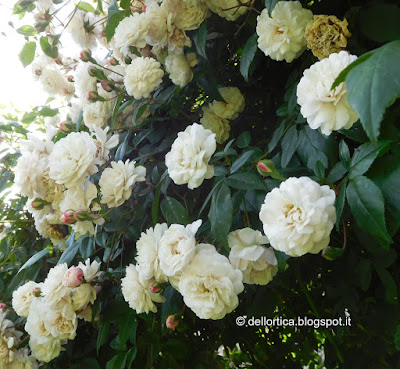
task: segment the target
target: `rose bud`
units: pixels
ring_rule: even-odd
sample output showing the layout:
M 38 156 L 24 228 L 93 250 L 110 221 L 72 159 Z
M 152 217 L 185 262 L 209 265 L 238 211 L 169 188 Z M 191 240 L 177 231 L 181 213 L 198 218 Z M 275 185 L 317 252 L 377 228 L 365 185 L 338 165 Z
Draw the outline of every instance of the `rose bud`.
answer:
M 67 80 L 70 82 L 74 82 L 74 77 L 70 75 L 68 77 L 67 75 Z
M 115 66 L 119 64 L 117 60 L 113 57 L 111 59 L 110 57 L 107 61 L 107 65 L 110 66 Z
M 102 70 L 97 68 L 93 66 L 90 66 L 88 69 L 88 73 L 91 77 L 95 77 L 100 80 L 107 80 L 107 78 Z
M 73 127 L 74 127 L 72 122 L 68 120 L 65 120 L 59 124 L 59 128 L 62 132 L 67 133 L 68 133 L 74 130 Z
M 106 99 L 102 97 L 95 91 L 89 91 L 87 95 L 87 97 L 90 102 L 105 101 L 106 101 Z
M 63 65 L 62 60 L 60 57 L 58 57 L 54 59 L 55 63 L 59 65 Z
M 82 269 L 78 267 L 72 266 L 67 271 L 64 276 L 63 285 L 66 287 L 74 288 L 79 286 L 82 284 L 84 277 L 83 271 Z
M 106 80 L 102 80 L 104 81 L 101 81 L 101 85 L 104 90 L 108 92 L 110 92 L 114 90 L 115 89 L 115 85 L 114 85 L 110 82 Z
M 72 224 L 76 223 L 76 220 L 74 216 L 74 211 L 66 211 L 62 213 L 61 217 L 61 221 L 65 224 Z
M 0 310 L 1 310 L 5 311 L 6 309 L 6 304 L 4 303 L 0 303 Z
M 257 170 L 261 175 L 265 177 L 270 176 L 273 178 L 281 180 L 285 180 L 281 175 L 275 168 L 275 164 L 270 160 L 262 160 L 257 163 Z
M 39 198 L 37 198 L 33 200 L 31 204 L 32 208 L 34 208 L 36 210 L 40 210 L 44 208 L 46 206 L 51 204 L 51 203 Z
M 41 297 L 41 289 L 39 288 L 35 288 L 33 291 L 34 296 L 37 297 Z
M 80 59 L 85 62 L 91 61 L 93 60 L 92 55 L 90 50 L 82 50 L 80 54 Z
M 179 325 L 179 321 L 177 320 L 176 319 L 176 314 L 172 315 L 169 315 L 166 320 L 166 327 L 169 329 L 174 329 Z
M 83 210 L 78 210 L 74 212 L 74 217 L 76 221 L 92 221 L 97 220 L 102 217 L 100 216 L 102 215 L 98 215 L 92 212 L 90 212 L 90 213 Z
M 40 76 L 42 73 L 42 69 L 40 68 L 36 69 L 35 69 L 34 73 L 36 74 L 34 75 Z

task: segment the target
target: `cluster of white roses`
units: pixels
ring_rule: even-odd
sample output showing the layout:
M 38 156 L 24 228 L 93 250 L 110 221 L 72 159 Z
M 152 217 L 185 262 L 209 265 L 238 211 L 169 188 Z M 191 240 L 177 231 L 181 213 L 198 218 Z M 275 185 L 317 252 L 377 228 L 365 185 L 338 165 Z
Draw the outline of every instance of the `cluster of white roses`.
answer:
M 276 258 L 272 250 L 263 246 L 269 240 L 258 231 L 247 228 L 231 232 L 228 240 L 231 251 L 228 258 L 220 254 L 213 245 L 202 243 L 197 244 L 195 236 L 202 222 L 199 220 L 186 226 L 173 223 L 169 228 L 166 223 L 156 225 L 141 234 L 136 246 L 137 250 L 136 265 L 130 264 L 126 270 L 126 277 L 122 279 L 122 292 L 130 307 L 140 313 L 157 312 L 156 302 L 164 302 L 165 300 L 161 293 L 163 285 L 169 281 L 173 287 L 182 294 L 185 303 L 200 319 L 221 319 L 236 308 L 238 304 L 238 296 L 244 289 L 243 283 L 264 285 L 270 282 L 278 270 Z
M 90 134 L 86 132 L 72 132 L 55 143 L 51 140 L 56 130 L 48 129 L 46 141 L 41 141 L 30 135 L 28 140 L 22 142 L 22 155 L 18 160 L 15 172 L 15 184 L 20 194 L 28 197 L 28 209 L 34 217 L 36 228 L 41 235 L 50 238 L 55 245 L 61 242 L 68 236 L 68 224 L 75 231 L 77 237 L 87 233 L 93 236 L 95 224 L 103 224 L 104 220 L 98 212 L 102 209 L 100 203 L 112 208 L 122 205 L 131 195 L 134 184 L 145 180 L 146 171 L 144 167 L 135 166 L 135 161 L 116 162 L 112 161 L 111 166 L 104 169 L 99 181 L 101 200 L 98 199 L 98 188 L 88 177 L 99 171 L 109 159 L 110 150 L 118 145 L 118 135 L 106 136 L 109 128 L 103 129 L 95 127 L 94 132 Z
M 12 303 L 13 308 L 19 316 L 27 318 L 25 326 L 25 330 L 29 333 L 30 337 L 29 345 L 34 357 L 43 362 L 49 362 L 60 354 L 64 343 L 75 338 L 79 318 L 88 321 L 92 321 L 92 305 L 96 299 L 97 293 L 94 279 L 100 275 L 99 269 L 100 264 L 94 260 L 91 264 L 89 259 L 84 263 L 79 263 L 78 267 L 73 266 L 68 269 L 67 264 L 58 265 L 50 270 L 47 277 L 43 283 L 37 283 L 30 281 L 23 285 L 13 292 Z
M 303 9 L 300 1 L 278 1 L 270 15 L 267 9 L 263 10 L 257 21 L 258 47 L 268 56 L 274 60 L 290 62 L 299 57 L 306 49 L 307 45 L 314 50 L 315 43 L 328 55 L 305 71 L 297 89 L 298 103 L 301 107 L 301 112 L 312 129 L 320 128 L 323 134 L 328 135 L 334 130 L 350 128 L 359 118 L 348 102 L 346 88 L 344 82 L 332 90 L 331 88 L 333 83 L 343 69 L 358 58 L 339 49 L 347 45 L 346 39 L 350 34 L 340 21 L 336 17 L 314 16 L 314 22 L 311 10 Z M 329 18 L 324 25 L 323 18 Z M 310 39 L 305 38 L 307 34 Z M 322 51 L 318 50 L 320 56 Z
M 29 354 L 29 350 L 26 348 L 22 348 L 18 349 L 17 347 L 21 342 L 22 332 L 16 330 L 13 323 L 10 320 L 6 319 L 6 312 L 0 308 L 0 369 L 37 369 L 38 367 L 37 361 Z

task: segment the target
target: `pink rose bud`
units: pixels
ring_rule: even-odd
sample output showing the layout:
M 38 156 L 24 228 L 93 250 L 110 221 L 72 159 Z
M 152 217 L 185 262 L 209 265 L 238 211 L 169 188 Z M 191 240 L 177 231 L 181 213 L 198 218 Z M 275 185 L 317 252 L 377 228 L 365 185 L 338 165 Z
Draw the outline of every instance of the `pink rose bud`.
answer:
M 55 63 L 59 65 L 63 65 L 62 60 L 60 57 L 58 57 L 54 59 Z
M 105 101 L 106 101 L 106 99 L 102 97 L 95 91 L 89 91 L 87 95 L 87 97 L 90 102 Z
M 107 61 L 107 65 L 110 66 L 115 66 L 119 64 L 117 60 L 113 57 L 111 59 L 110 57 Z
M 68 77 L 67 75 L 67 80 L 70 82 L 74 82 L 74 77 L 70 75 Z
M 32 208 L 37 209 L 35 210 L 40 210 L 44 208 L 46 206 L 51 204 L 51 203 L 39 198 L 37 198 L 33 200 L 31 204 Z
M 275 164 L 270 160 L 262 160 L 257 163 L 257 170 L 261 175 L 265 177 L 270 176 L 273 178 L 281 180 L 286 180 L 281 175 L 275 168 Z
M 92 59 L 92 55 L 90 50 L 82 50 L 80 54 L 80 59 L 85 62 L 91 61 Z
M 176 314 L 172 315 L 169 315 L 166 320 L 166 327 L 169 329 L 174 329 L 179 325 L 179 321 L 177 320 L 176 319 Z
M 76 220 L 74 216 L 74 211 L 66 211 L 62 213 L 61 217 L 61 221 L 65 224 L 72 224 L 76 223 Z
M 150 292 L 154 293 L 158 293 L 162 290 L 160 286 L 159 287 L 158 283 L 155 283 L 151 285 L 150 288 Z
M 4 303 L 0 303 L 0 310 L 1 310 L 5 311 L 6 309 L 6 304 Z
M 41 297 L 41 289 L 39 288 L 35 288 L 33 291 L 34 296 L 37 297 Z
M 113 91 L 115 89 L 115 85 L 113 85 L 110 81 L 104 80 L 102 80 L 101 83 L 102 88 L 106 91 L 109 92 Z
M 82 284 L 84 277 L 83 271 L 82 269 L 78 267 L 72 266 L 67 271 L 64 276 L 63 285 L 66 287 L 74 288 L 79 286 Z
M 265 172 L 269 172 L 271 171 L 264 163 L 260 161 L 260 162 L 257 163 L 258 168 L 262 171 Z
M 68 120 L 65 120 L 59 124 L 59 128 L 62 132 L 67 133 L 68 133 L 74 130 L 73 127 L 74 127 L 72 122 Z
M 142 7 L 142 11 L 145 12 L 147 7 L 143 5 Z
M 92 212 L 87 212 L 83 210 L 78 210 L 74 212 L 74 217 L 76 221 L 93 221 L 98 219 L 101 218 L 101 215 L 98 215 Z

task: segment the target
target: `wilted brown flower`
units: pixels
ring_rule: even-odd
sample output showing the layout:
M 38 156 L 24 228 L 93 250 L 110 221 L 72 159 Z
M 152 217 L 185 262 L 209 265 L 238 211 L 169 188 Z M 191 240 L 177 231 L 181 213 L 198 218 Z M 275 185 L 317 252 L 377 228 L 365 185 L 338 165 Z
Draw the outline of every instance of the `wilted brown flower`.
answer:
M 305 36 L 307 40 L 307 46 L 318 59 L 321 60 L 333 53 L 337 53 L 346 48 L 347 44 L 347 38 L 351 36 L 351 33 L 347 30 L 348 23 L 346 19 L 340 21 L 336 16 L 330 15 L 314 15 L 313 20 L 308 23 L 305 32 Z

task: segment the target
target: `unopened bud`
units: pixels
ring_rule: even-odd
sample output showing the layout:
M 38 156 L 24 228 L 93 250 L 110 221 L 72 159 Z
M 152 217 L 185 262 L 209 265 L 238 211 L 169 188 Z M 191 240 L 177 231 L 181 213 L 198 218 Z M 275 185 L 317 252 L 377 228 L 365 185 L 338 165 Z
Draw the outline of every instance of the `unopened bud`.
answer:
M 91 212 L 90 213 L 83 210 L 78 210 L 74 212 L 74 217 L 76 221 L 92 221 L 97 220 L 101 218 L 101 216 Z
M 93 60 L 92 55 L 90 50 L 82 50 L 80 54 L 80 59 L 85 62 L 91 61 Z
M 35 288 L 33 291 L 34 296 L 37 297 L 41 297 L 41 289 L 39 288 Z
M 281 180 L 286 180 L 281 175 L 275 168 L 275 164 L 270 160 L 262 160 L 257 163 L 257 170 L 261 175 L 265 177 L 270 176 L 273 178 Z
M 67 271 L 64 276 L 63 285 L 66 287 L 74 288 L 80 286 L 82 283 L 84 278 L 84 274 L 82 269 L 78 267 L 72 266 Z
M 74 77 L 72 75 L 68 75 L 70 76 L 67 76 L 67 80 L 70 82 L 74 82 Z
M 54 59 L 55 63 L 59 65 L 63 65 L 62 60 L 60 57 L 58 57 Z
M 74 216 L 74 211 L 66 211 L 62 213 L 61 217 L 61 221 L 65 224 L 72 224 L 76 223 L 76 220 Z
M 110 82 L 111 81 L 104 80 L 102 82 L 101 80 L 101 85 L 104 90 L 108 92 L 111 92 L 116 89 L 115 85 Z
M 0 303 L 0 310 L 1 310 L 5 311 L 6 309 L 6 304 L 4 303 Z
M 65 120 L 59 124 L 59 128 L 62 132 L 66 133 L 70 132 L 74 130 L 74 127 L 72 122 L 68 120 Z
M 107 65 L 110 66 L 115 66 L 119 64 L 117 60 L 113 57 L 111 59 L 110 57 L 107 61 Z
M 179 321 L 177 319 L 176 314 L 172 315 L 169 315 L 166 320 L 166 325 L 168 329 L 174 329 L 179 325 Z
M 34 70 L 35 75 L 40 76 L 42 73 L 42 69 L 40 68 L 38 68 Z
M 97 68 L 93 66 L 90 66 L 88 69 L 88 73 L 91 77 L 95 77 L 100 80 L 107 80 L 107 78 L 102 70 Z
M 90 91 L 87 93 L 87 97 L 90 102 L 105 101 L 106 101 L 106 99 L 99 95 L 97 91 Z
M 166 284 L 164 283 L 160 283 L 156 282 L 150 285 L 150 292 L 154 293 L 158 293 L 165 289 L 166 288 Z
M 37 198 L 33 200 L 31 204 L 32 208 L 34 208 L 36 210 L 40 210 L 44 208 L 46 206 L 51 204 L 51 203 L 45 200 L 38 198 Z

